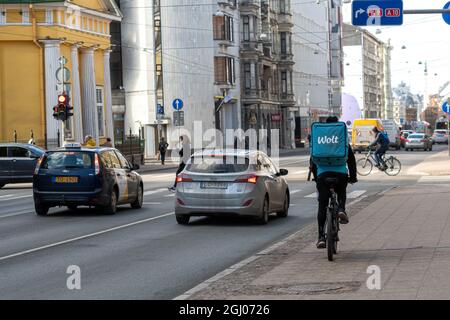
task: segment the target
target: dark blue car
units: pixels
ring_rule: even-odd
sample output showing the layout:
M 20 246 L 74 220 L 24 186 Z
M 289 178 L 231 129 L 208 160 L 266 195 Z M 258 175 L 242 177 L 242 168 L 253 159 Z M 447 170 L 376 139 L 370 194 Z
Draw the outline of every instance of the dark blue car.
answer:
M 120 152 L 113 148 L 84 148 L 72 146 L 49 152 L 39 161 L 34 174 L 33 185 L 35 208 L 37 215 L 43 216 L 47 215 L 50 207 L 65 206 L 72 210 L 76 210 L 78 206 L 86 206 L 95 207 L 107 214 L 115 214 L 119 204 L 131 204 L 132 208 L 138 209 L 142 207 L 143 199 L 143 184 L 141 176 L 136 172 L 139 166 L 130 164 Z
M 6 184 L 17 183 L 27 183 L 32 182 L 34 173 L 38 159 L 46 152 L 44 150 L 36 146 L 30 144 L 10 143 L 2 143 L 0 146 L 0 189 Z

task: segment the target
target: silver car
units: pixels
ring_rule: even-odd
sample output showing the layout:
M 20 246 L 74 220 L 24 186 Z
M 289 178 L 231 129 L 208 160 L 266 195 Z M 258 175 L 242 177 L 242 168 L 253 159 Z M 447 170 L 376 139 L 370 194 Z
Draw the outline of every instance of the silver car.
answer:
M 435 130 L 433 135 L 432 137 L 433 143 L 439 144 L 442 143 L 447 144 L 448 142 L 448 134 L 447 130 L 442 130 L 436 129 L 438 130 Z
M 406 151 L 416 149 L 422 149 L 425 151 L 432 151 L 433 145 L 432 139 L 430 137 L 423 133 L 413 133 L 408 136 L 408 137 L 405 144 L 405 149 Z
M 237 150 L 228 151 L 212 150 L 204 150 L 193 155 L 188 162 L 185 169 L 177 176 L 177 186 L 175 204 L 176 221 L 180 224 L 188 224 L 191 216 L 232 215 L 253 216 L 262 224 L 267 224 L 269 214 L 276 212 L 279 217 L 286 217 L 288 213 L 290 197 L 288 185 L 284 177 L 289 172 L 284 169 L 278 169 L 267 155 L 259 151 Z

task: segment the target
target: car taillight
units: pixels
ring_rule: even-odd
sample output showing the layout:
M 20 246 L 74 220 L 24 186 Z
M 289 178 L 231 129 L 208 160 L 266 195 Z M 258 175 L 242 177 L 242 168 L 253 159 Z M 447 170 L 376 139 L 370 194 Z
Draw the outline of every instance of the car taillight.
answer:
M 422 139 L 421 142 L 427 142 L 427 140 L 426 139 Z
M 254 175 L 249 175 L 247 176 L 240 177 L 236 179 L 235 178 L 235 182 L 242 183 L 247 183 L 256 184 L 257 182 L 258 176 Z
M 251 205 L 253 203 L 253 199 L 249 199 L 251 200 L 247 200 L 247 201 L 243 203 L 243 207 L 247 207 Z
M 177 200 L 178 204 L 182 205 L 186 205 L 185 204 L 181 199 L 177 198 Z
M 44 155 L 43 155 L 37 160 L 36 167 L 34 173 L 36 176 L 39 173 L 40 167 L 44 159 Z
M 177 183 L 186 182 L 193 182 L 193 179 L 184 174 L 179 174 L 176 178 Z
M 95 166 L 95 175 L 99 175 L 100 173 L 100 163 L 98 154 L 95 154 L 95 158 L 94 162 Z
M 411 141 L 409 139 L 405 139 L 407 140 L 405 141 L 409 143 Z

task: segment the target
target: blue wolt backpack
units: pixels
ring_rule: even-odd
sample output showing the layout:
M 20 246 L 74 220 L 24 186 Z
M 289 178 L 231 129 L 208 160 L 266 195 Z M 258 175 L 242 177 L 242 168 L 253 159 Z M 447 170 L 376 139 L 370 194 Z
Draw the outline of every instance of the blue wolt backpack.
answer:
M 380 132 L 380 138 L 381 146 L 385 148 L 388 147 L 389 147 L 390 141 L 387 133 L 385 132 Z
M 310 150 L 312 160 L 316 165 L 337 166 L 346 165 L 348 157 L 348 136 L 347 127 L 344 122 L 338 122 L 334 123 L 312 123 L 311 133 Z

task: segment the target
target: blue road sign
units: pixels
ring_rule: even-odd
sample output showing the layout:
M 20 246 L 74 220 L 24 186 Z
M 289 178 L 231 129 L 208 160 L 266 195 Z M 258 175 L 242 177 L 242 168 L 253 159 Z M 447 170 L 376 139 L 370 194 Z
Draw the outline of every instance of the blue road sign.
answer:
M 160 104 L 158 104 L 157 107 L 157 114 L 162 114 L 163 116 L 164 112 L 164 107 Z
M 173 108 L 178 111 L 182 109 L 184 105 L 183 101 L 182 100 L 177 98 L 177 99 L 174 100 L 172 104 Z
M 443 113 L 444 112 L 448 114 L 450 114 L 450 107 L 447 102 L 444 102 L 442 106 Z
M 446 23 L 450 25 L 450 14 L 444 14 L 446 13 L 442 14 L 443 18 Z M 448 2 L 444 7 L 443 9 L 449 9 L 450 7 L 450 2 Z
M 352 24 L 356 26 L 372 26 L 399 25 L 403 24 L 403 0 L 354 0 L 352 3 Z

